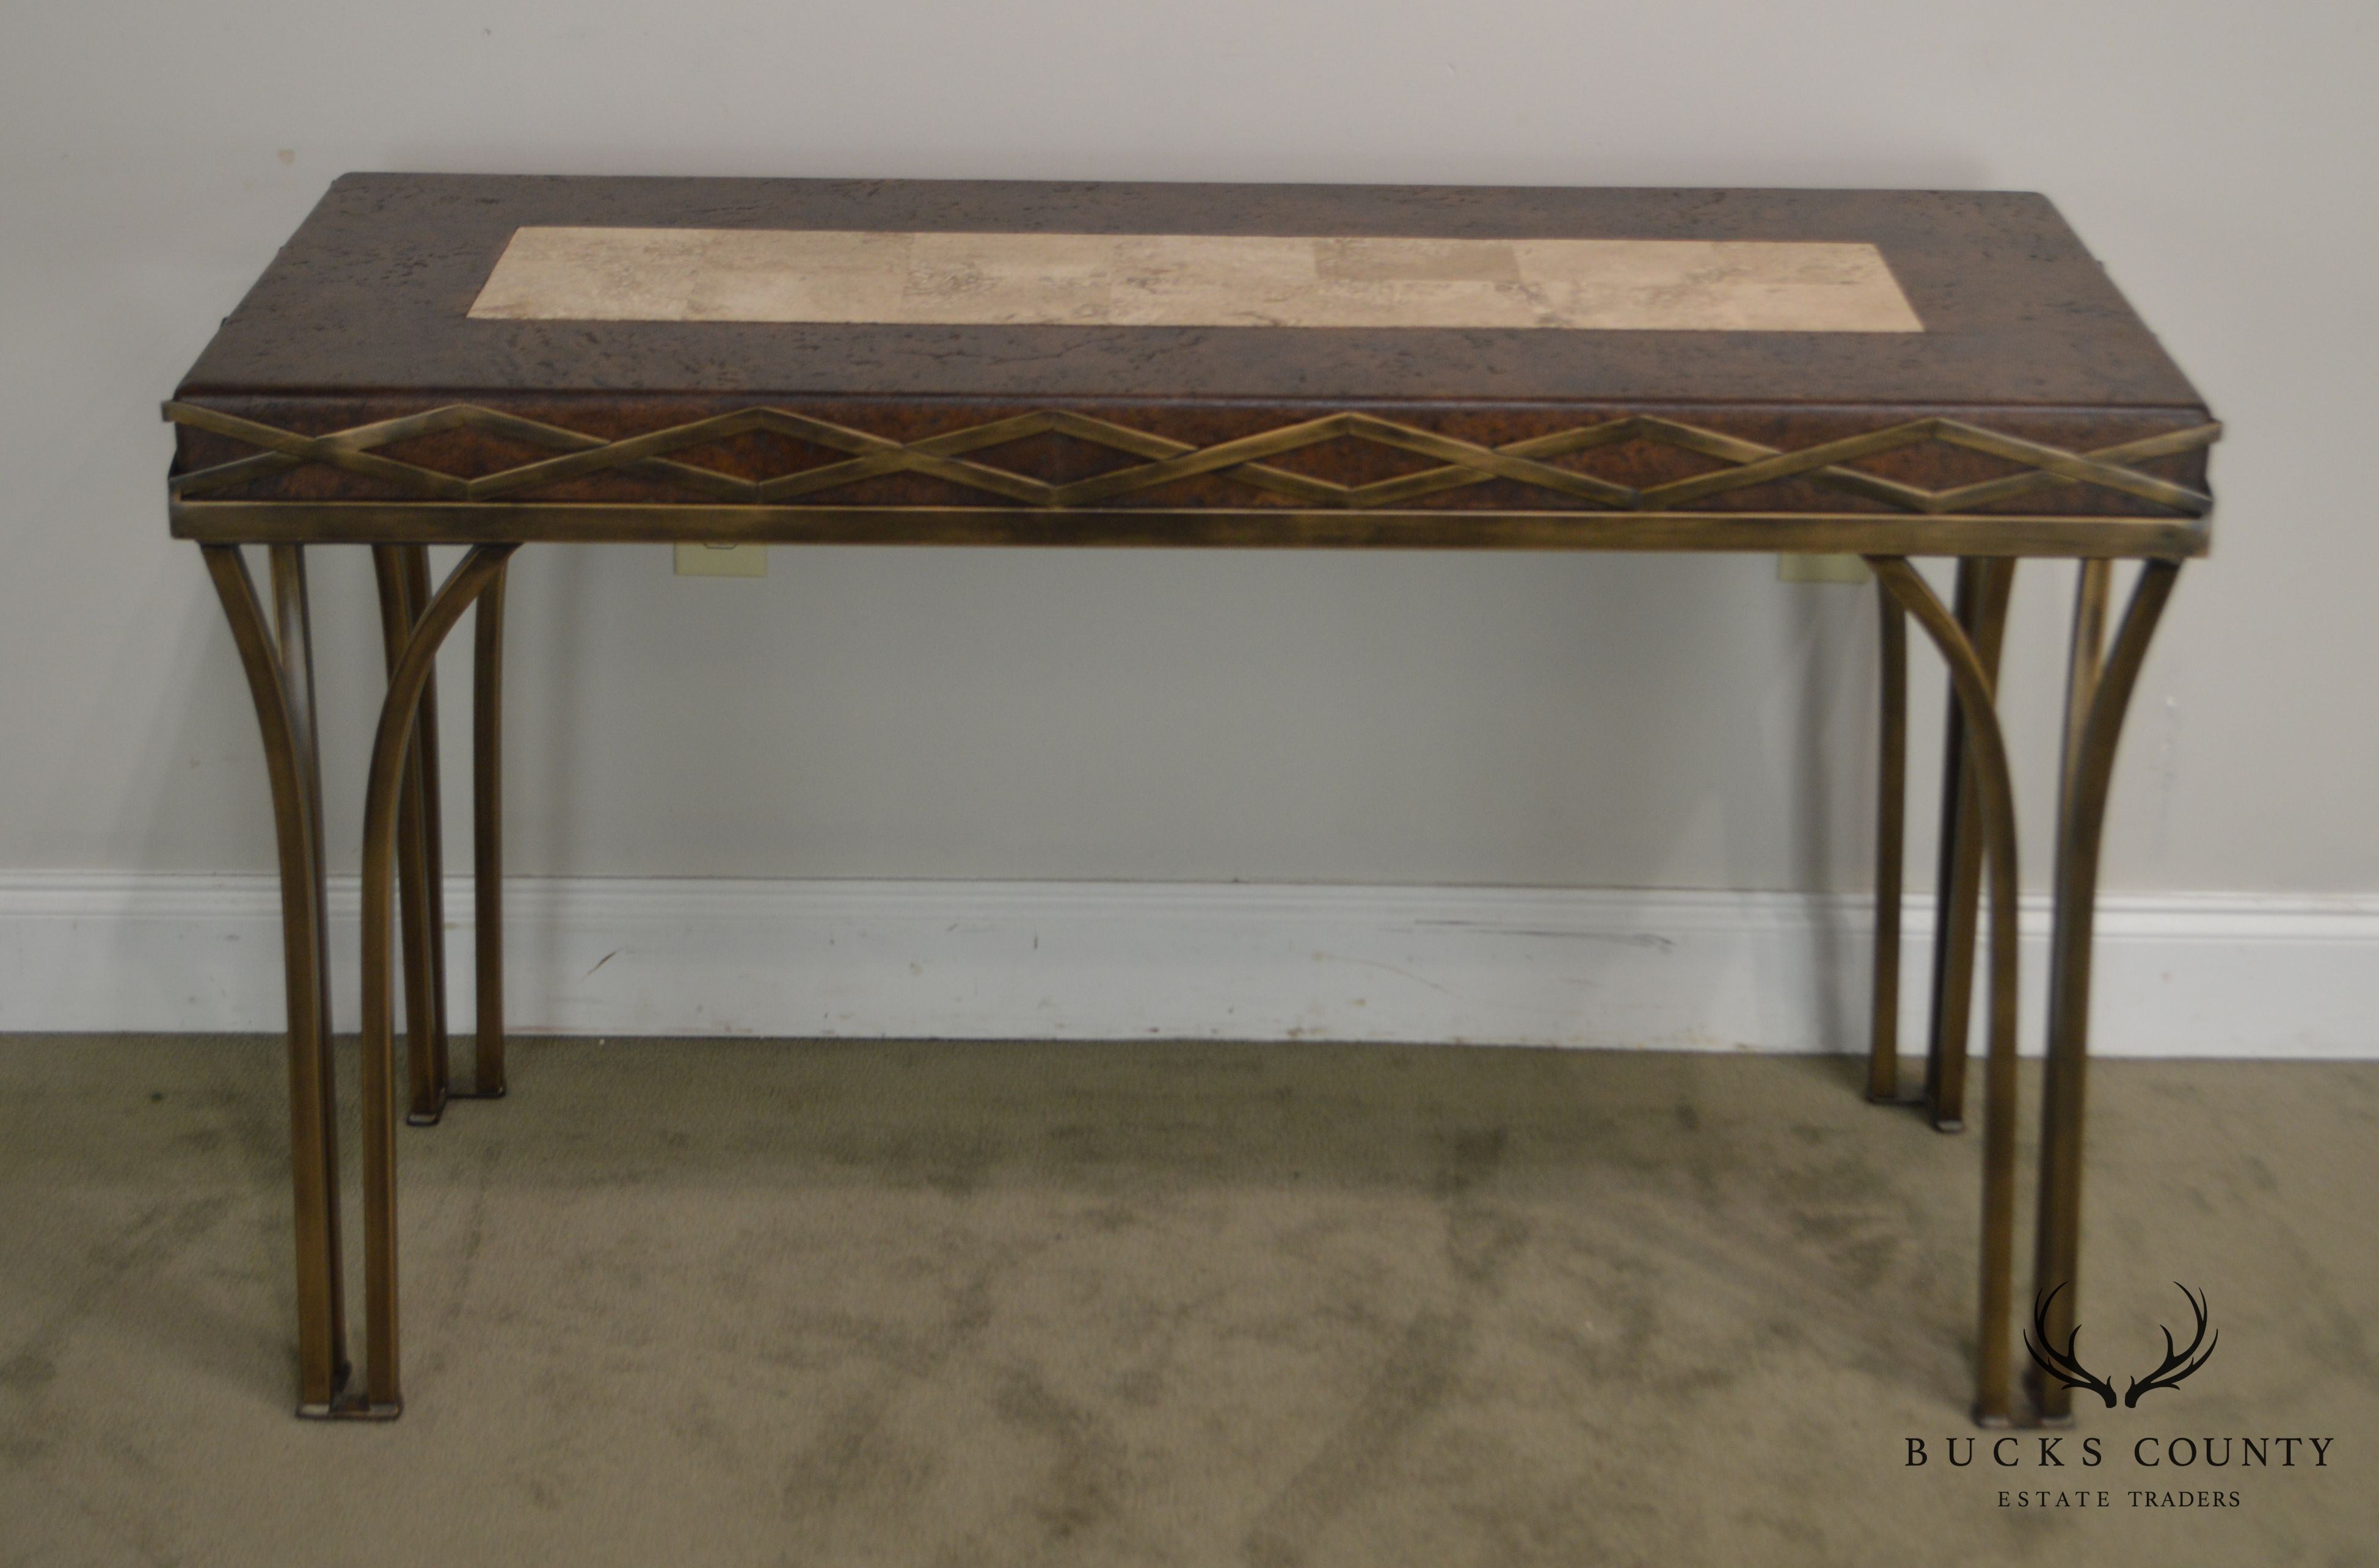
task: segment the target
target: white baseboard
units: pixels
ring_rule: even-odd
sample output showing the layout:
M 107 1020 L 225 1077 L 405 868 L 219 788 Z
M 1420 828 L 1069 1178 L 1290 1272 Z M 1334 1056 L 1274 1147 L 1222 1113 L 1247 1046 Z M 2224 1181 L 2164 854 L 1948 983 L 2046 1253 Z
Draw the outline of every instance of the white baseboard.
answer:
M 1324 1039 L 1809 1052 L 1865 1049 L 1868 911 L 1860 897 L 1653 891 L 956 882 L 520 879 L 508 884 L 508 997 L 515 1031 L 566 1033 L 984 1038 Z M 2379 1056 L 2379 897 L 2210 896 L 2107 897 L 2099 912 L 2095 1049 L 2118 1055 Z M 0 1031 L 273 1031 L 282 1026 L 276 884 L 270 877 L 48 873 L 0 875 Z M 357 889 L 351 879 L 332 884 L 337 1022 L 354 1027 Z M 471 1027 L 470 888 L 460 879 L 447 892 L 453 1027 Z M 1926 992 L 1929 904 L 1911 900 L 1903 1041 L 1917 1049 Z M 2047 910 L 2025 908 L 2026 1048 L 2038 1046 Z

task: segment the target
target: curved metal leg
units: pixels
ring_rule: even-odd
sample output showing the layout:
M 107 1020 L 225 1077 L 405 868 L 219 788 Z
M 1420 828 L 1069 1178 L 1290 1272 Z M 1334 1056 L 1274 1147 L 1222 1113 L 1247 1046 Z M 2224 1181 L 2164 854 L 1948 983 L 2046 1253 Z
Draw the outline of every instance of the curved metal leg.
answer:
M 2048 1031 L 2035 1265 L 2036 1293 L 2052 1292 L 2043 1326 L 2052 1344 L 2065 1344 L 2073 1331 L 2078 1266 L 2081 1178 L 2095 900 L 2105 811 L 2122 724 L 2153 633 L 2178 580 L 2177 561 L 2145 561 L 2119 630 L 2100 665 L 2112 563 L 2084 562 L 2077 597 L 2055 883 Z M 2035 1377 L 2032 1387 L 2036 1406 L 2045 1421 L 2070 1420 L 2071 1389 Z
M 391 902 L 396 859 L 400 800 L 422 695 L 437 649 L 464 610 L 489 585 L 516 545 L 474 546 L 421 614 L 393 667 L 376 733 L 368 780 L 362 863 L 362 1050 L 364 1230 L 367 1332 L 367 1385 L 371 1405 L 392 1416 L 401 1406 L 397 1320 Z
M 451 1056 L 446 965 L 441 759 L 434 669 L 424 684 L 416 728 L 415 763 L 418 775 L 419 835 L 430 1009 L 430 1095 L 426 1107 L 417 1087 L 416 1103 L 407 1119 L 417 1125 L 434 1124 L 451 1091 Z M 407 601 L 417 616 L 429 601 L 431 592 L 427 545 L 404 546 L 404 572 Z
M 339 1229 L 321 830 L 308 611 L 301 550 L 294 546 L 272 547 L 272 562 L 277 639 L 272 634 L 239 548 L 205 545 L 201 553 L 225 611 L 257 709 L 272 797 L 281 880 L 288 1048 L 301 1416 L 347 1414 L 348 1359 L 346 1355 Z
M 509 566 L 501 566 L 477 602 L 475 613 L 474 713 L 474 813 L 476 979 L 477 1007 L 474 1098 L 496 1098 L 506 1093 L 502 933 L 501 766 L 501 653 L 504 596 Z
M 1896 1100 L 1898 1089 L 1899 1008 L 1905 801 L 1907 681 L 1906 615 L 1887 587 L 1878 585 L 1880 665 L 1878 835 L 1869 1069 L 1866 1093 L 1870 1101 L 1887 1103 Z
M 1871 557 L 1868 564 L 1898 601 L 1927 631 L 1949 665 L 1966 740 L 1966 761 L 1990 885 L 1990 996 L 1986 1078 L 1979 1332 L 1974 1418 L 1986 1426 L 2009 1424 L 2015 1147 L 2018 860 L 2011 778 L 1994 705 L 1991 677 L 1969 635 L 1915 570 L 1900 557 Z
M 442 857 L 435 849 L 438 839 L 432 803 L 436 798 L 434 674 L 425 688 L 405 766 L 399 831 L 399 853 L 410 1096 L 407 1121 L 413 1125 L 434 1125 L 441 1116 L 449 1075 L 443 983 Z M 426 557 L 420 546 L 374 546 L 372 551 L 380 605 L 385 660 L 392 676 L 426 601 Z
M 1980 823 L 1971 802 L 1977 790 L 1967 753 L 1972 749 L 1964 703 L 1954 703 L 1947 728 L 1943 780 L 1944 801 L 1938 862 L 1931 1022 L 1927 1059 L 1926 1101 L 1938 1129 L 1953 1132 L 1962 1129 L 1982 869 Z M 1995 686 L 2014 567 L 2013 560 L 1962 560 L 1956 589 L 1957 620 L 1987 683 Z

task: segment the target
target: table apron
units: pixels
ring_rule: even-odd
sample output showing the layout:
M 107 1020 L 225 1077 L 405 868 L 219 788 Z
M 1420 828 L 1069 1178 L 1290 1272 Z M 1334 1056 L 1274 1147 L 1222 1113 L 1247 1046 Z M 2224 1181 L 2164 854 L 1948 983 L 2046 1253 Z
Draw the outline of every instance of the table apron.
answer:
M 1372 511 L 1262 509 L 848 508 L 703 504 L 175 501 L 169 504 L 173 536 L 207 544 L 409 544 L 680 542 L 1124 548 L 1506 549 L 2185 560 L 2207 553 L 2210 524 L 2205 518 L 2123 516 L 1533 511 Z

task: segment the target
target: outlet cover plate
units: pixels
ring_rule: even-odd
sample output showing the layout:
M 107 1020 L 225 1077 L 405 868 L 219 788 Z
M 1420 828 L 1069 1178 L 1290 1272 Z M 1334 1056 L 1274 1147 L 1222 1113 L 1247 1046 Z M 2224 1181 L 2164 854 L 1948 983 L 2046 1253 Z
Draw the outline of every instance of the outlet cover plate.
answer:
M 762 544 L 723 545 L 697 542 L 675 543 L 675 573 L 680 576 L 763 577 L 767 575 L 767 546 Z

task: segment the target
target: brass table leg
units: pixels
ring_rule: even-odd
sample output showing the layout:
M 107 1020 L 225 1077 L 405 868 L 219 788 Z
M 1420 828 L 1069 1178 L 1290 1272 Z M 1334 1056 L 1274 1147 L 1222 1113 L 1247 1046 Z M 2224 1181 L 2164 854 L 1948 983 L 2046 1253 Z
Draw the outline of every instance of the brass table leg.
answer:
M 501 648 L 507 564 L 501 564 L 476 605 L 474 664 L 474 872 L 477 1010 L 473 1098 L 498 1098 L 506 1093 L 502 936 L 501 766 Z
M 441 760 L 434 669 L 423 686 L 416 729 L 414 767 L 417 776 L 417 801 L 428 983 L 430 996 L 430 1097 L 425 1105 L 417 1068 L 414 1078 L 415 1103 L 406 1119 L 416 1125 L 434 1125 L 451 1093 L 451 1050 L 447 990 Z M 428 547 L 411 544 L 403 548 L 405 602 L 417 619 L 430 599 Z
M 369 1416 L 350 1392 L 343 1295 L 321 822 L 309 616 L 301 547 L 271 547 L 275 635 L 267 623 L 244 557 L 235 546 L 205 546 L 201 554 L 223 606 L 258 713 L 273 804 L 281 884 L 289 1068 L 300 1416 Z
M 1869 1069 L 1866 1093 L 1871 1102 L 1887 1103 L 1896 1100 L 1898 1089 L 1899 1008 L 1905 801 L 1907 676 L 1906 614 L 1887 586 L 1878 584 L 1880 664 L 1878 835 Z
M 397 1310 L 391 904 L 397 853 L 400 801 L 418 719 L 418 705 L 438 647 L 463 612 L 493 581 L 515 545 L 475 545 L 414 623 L 392 669 L 374 740 L 365 805 L 362 870 L 362 1062 L 364 1224 L 368 1389 L 371 1404 L 393 1413 L 401 1407 Z
M 449 1077 L 443 974 L 442 860 L 435 806 L 437 796 L 434 671 L 425 685 L 405 769 L 398 846 L 404 946 L 410 1104 L 406 1119 L 411 1125 L 434 1125 L 442 1114 Z M 392 677 L 426 600 L 426 551 L 419 546 L 374 546 L 372 551 L 380 597 L 385 660 Z
M 1938 1129 L 1953 1132 L 1962 1128 L 1965 1073 L 1982 870 L 1980 826 L 1970 801 L 1979 791 L 1972 777 L 1970 719 L 1963 700 L 1953 702 L 1948 722 L 1943 778 L 1944 798 L 1937 887 L 1936 940 L 1926 1099 Z M 1960 562 L 1956 591 L 1956 621 L 1971 647 L 1987 685 L 1995 685 L 2015 562 L 2011 560 L 1967 560 Z
M 2146 561 L 2110 650 L 2103 646 L 2112 562 L 2090 560 L 2082 565 L 2075 613 L 2055 879 L 2048 1027 L 2035 1258 L 2036 1299 L 2047 1297 L 2041 1329 L 2052 1345 L 2069 1346 L 2075 1328 L 2082 1164 L 2095 904 L 2104 815 L 2123 720 L 2154 632 L 2178 579 L 2178 562 Z M 2071 1419 L 2071 1389 L 2034 1370 L 2029 1379 L 2036 1407 L 2045 1423 Z
M 1988 1039 L 1986 1078 L 1979 1330 L 1974 1419 L 1986 1426 L 2005 1426 L 2011 1421 L 2011 1329 L 2015 1163 L 2017 949 L 2017 848 L 2011 780 L 1994 704 L 1991 677 L 1968 633 L 1905 559 L 1872 556 L 1868 563 L 1887 588 L 1932 637 L 1950 668 L 1965 741 L 1966 763 L 1990 885 L 1990 956 Z

